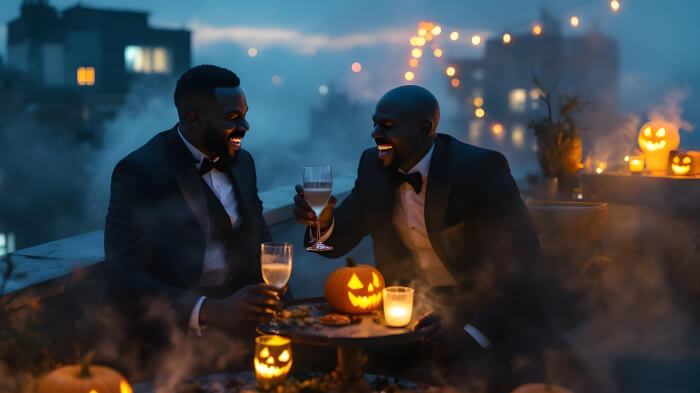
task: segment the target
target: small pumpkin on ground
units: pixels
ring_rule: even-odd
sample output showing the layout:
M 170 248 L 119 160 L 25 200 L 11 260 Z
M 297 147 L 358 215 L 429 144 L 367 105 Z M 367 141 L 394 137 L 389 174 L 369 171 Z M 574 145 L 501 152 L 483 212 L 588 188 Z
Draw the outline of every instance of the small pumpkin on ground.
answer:
M 83 360 L 81 364 L 64 366 L 52 371 L 40 379 L 36 393 L 133 393 L 132 388 L 123 376 L 118 372 L 108 367 L 91 364 L 94 357 L 94 352 L 90 352 Z

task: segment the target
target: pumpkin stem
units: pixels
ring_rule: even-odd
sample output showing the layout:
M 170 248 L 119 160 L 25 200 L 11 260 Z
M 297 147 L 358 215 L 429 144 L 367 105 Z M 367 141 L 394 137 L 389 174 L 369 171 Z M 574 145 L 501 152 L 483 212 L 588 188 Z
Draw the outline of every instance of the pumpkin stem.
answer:
M 95 355 L 95 351 L 90 351 L 83 359 L 81 363 L 81 367 L 78 376 L 80 378 L 90 378 L 91 376 L 90 371 L 89 369 L 92 364 Z
M 346 258 L 347 267 L 356 267 L 357 265 L 357 264 L 353 257 L 349 256 Z

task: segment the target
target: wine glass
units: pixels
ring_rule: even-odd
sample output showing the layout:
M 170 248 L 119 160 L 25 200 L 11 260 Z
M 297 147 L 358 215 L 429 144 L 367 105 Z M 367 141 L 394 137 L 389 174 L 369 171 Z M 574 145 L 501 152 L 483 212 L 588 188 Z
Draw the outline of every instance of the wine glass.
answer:
M 316 215 L 316 242 L 312 245 L 306 248 L 307 251 L 311 251 L 320 252 L 333 250 L 333 247 L 326 245 L 321 242 L 320 219 L 320 215 L 327 204 L 331 195 L 332 189 L 332 174 L 330 166 L 326 165 L 324 166 L 310 166 L 304 167 L 303 180 L 304 197 Z
M 291 274 L 293 254 L 293 246 L 291 243 L 279 242 L 265 242 L 261 244 L 261 266 L 262 276 L 265 283 L 279 290 L 283 289 L 287 283 Z M 269 326 L 271 331 L 276 331 L 280 328 L 276 320 L 276 314 L 275 313 Z

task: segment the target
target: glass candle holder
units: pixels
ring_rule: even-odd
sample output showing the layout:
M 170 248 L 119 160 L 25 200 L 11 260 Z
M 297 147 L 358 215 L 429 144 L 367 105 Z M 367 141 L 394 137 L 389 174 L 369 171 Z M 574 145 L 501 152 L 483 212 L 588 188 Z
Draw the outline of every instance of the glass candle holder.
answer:
M 409 287 L 393 286 L 391 287 L 383 288 L 383 306 L 385 319 L 387 326 L 396 327 L 403 327 L 409 324 L 412 317 L 413 307 L 414 289 Z
M 629 163 L 629 168 L 631 173 L 642 173 L 644 169 L 645 163 L 644 157 L 641 155 L 632 155 L 634 156 L 630 156 Z
M 287 378 L 293 364 L 290 340 L 284 337 L 275 335 L 263 335 L 256 337 L 254 364 L 257 388 L 263 390 L 268 390 L 284 382 Z

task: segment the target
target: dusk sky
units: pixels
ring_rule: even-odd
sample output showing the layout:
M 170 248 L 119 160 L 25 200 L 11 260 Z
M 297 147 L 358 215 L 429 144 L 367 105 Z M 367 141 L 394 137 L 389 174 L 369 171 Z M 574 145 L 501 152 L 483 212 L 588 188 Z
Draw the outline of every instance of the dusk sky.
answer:
M 662 103 L 664 94 L 675 88 L 683 88 L 688 97 L 682 104 L 684 119 L 693 124 L 700 122 L 700 115 L 691 109 L 700 107 L 700 53 L 693 42 L 700 36 L 700 0 L 676 0 L 672 2 L 653 0 L 623 0 L 621 11 L 612 13 L 608 0 L 551 0 L 533 1 L 511 0 L 477 1 L 392 1 L 360 0 L 349 2 L 312 0 L 304 2 L 204 0 L 193 2 L 166 0 L 93 0 L 80 2 L 86 6 L 150 11 L 150 25 L 164 27 L 189 27 L 193 32 L 193 63 L 213 63 L 229 67 L 241 76 L 251 102 L 251 116 L 255 116 L 255 103 L 270 103 L 293 94 L 298 96 L 297 107 L 292 103 L 291 115 L 268 113 L 260 122 L 285 123 L 307 121 L 309 107 L 318 100 L 318 86 L 333 83 L 357 98 L 373 101 L 388 89 L 404 82 L 402 76 L 408 70 L 409 40 L 420 20 L 432 21 L 443 26 L 446 32 L 456 30 L 462 33 L 457 43 L 445 42 L 445 57 L 479 56 L 481 49 L 472 46 L 468 37 L 477 32 L 484 38 L 499 36 L 503 31 L 524 32 L 539 18 L 541 7 L 547 7 L 553 15 L 561 18 L 564 34 L 581 34 L 595 25 L 603 32 L 619 42 L 621 59 L 620 80 L 621 110 L 644 117 L 649 109 Z M 447 86 L 436 64 L 422 64 L 414 82 L 431 88 L 444 103 Z M 18 16 L 21 0 L 3 0 L 0 4 L 0 41 L 6 42 L 6 22 Z M 61 10 L 76 4 L 76 0 L 50 0 L 50 4 Z M 572 15 L 578 15 L 582 24 L 577 30 L 565 22 Z M 362 63 L 363 71 L 357 74 L 351 72 L 351 64 L 356 61 Z M 250 47 L 258 48 L 258 57 L 252 58 L 245 54 Z M 697 132 L 687 138 L 696 146 L 700 138 Z M 276 87 L 272 82 L 273 75 L 279 75 L 282 81 Z

